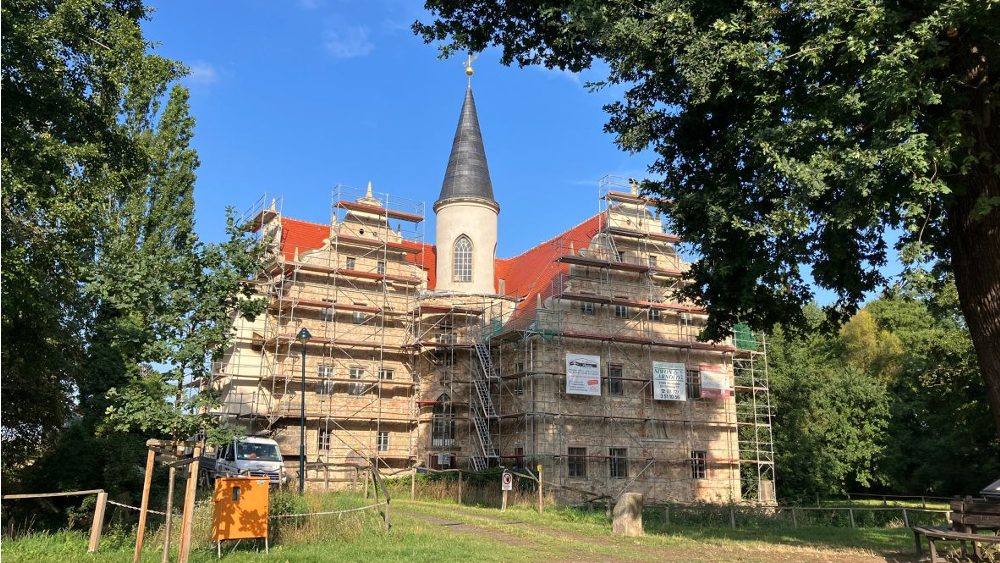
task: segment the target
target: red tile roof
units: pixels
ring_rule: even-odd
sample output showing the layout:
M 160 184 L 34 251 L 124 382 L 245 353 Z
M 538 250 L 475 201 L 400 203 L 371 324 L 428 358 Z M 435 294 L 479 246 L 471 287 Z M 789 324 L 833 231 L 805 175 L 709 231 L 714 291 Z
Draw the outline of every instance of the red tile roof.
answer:
M 286 260 L 291 260 L 295 258 L 296 251 L 304 252 L 321 248 L 325 240 L 330 237 L 330 226 L 288 218 L 281 218 L 281 252 Z
M 595 215 L 565 232 L 514 257 L 495 260 L 495 287 L 499 292 L 499 279 L 505 279 L 505 294 L 524 299 L 518 309 L 526 313 L 534 312 L 539 295 L 543 301 L 552 295 L 552 280 L 560 274 L 568 272 L 570 265 L 556 261 L 558 248 L 566 247 L 568 241 L 589 241 L 600 229 L 600 215 Z M 285 259 L 293 259 L 296 252 L 304 252 L 320 248 L 330 235 L 329 226 L 283 217 L 281 249 Z M 405 255 L 408 262 L 421 266 L 427 273 L 428 289 L 436 288 L 436 247 L 430 244 L 410 243 L 421 251 Z
M 498 279 L 505 279 L 505 294 L 525 299 L 517 309 L 526 313 L 535 310 L 539 295 L 543 301 L 552 295 L 552 280 L 561 273 L 569 273 L 569 264 L 557 262 L 557 249 L 568 246 L 568 241 L 589 241 L 600 229 L 600 215 L 595 215 L 561 234 L 528 250 L 520 255 L 506 259 L 498 259 L 496 265 L 496 275 Z

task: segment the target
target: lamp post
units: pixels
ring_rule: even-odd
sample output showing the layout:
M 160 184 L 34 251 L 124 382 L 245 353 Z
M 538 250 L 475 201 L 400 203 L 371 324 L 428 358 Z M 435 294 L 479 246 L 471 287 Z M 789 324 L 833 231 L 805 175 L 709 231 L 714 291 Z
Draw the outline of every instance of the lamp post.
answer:
M 304 327 L 297 333 L 296 340 L 301 344 L 302 354 L 302 364 L 300 394 L 300 452 L 299 475 L 299 491 L 300 497 L 304 493 L 305 459 L 305 388 L 306 366 L 306 346 L 311 338 L 311 333 Z

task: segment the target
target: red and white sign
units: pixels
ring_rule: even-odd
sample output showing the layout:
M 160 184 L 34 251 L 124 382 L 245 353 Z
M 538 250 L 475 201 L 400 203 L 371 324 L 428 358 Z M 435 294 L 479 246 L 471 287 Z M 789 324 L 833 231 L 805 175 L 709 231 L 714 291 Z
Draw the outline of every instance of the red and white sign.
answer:
M 512 474 L 508 471 L 504 471 L 502 474 L 502 480 L 501 478 L 502 486 L 502 491 L 508 491 L 512 490 Z
M 599 356 L 566 353 L 566 394 L 601 396 L 601 383 L 600 360 Z
M 725 398 L 733 396 L 733 391 L 731 383 L 731 375 L 729 370 L 725 365 L 717 364 L 703 364 L 699 366 L 701 385 L 701 398 Z

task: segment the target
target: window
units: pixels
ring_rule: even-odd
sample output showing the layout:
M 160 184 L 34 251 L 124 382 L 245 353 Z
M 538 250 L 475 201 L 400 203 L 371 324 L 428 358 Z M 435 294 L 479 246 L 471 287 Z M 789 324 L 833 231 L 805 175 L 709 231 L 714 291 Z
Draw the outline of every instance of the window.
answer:
M 609 448 L 609 476 L 613 479 L 626 479 L 628 476 L 628 471 L 627 448 Z
M 385 274 L 386 272 L 386 265 L 385 261 L 378 261 L 377 264 L 377 273 L 380 274 Z
M 460 282 L 472 282 L 472 243 L 468 237 L 462 235 L 456 241 L 454 245 L 453 258 L 453 281 Z
M 434 355 L 440 366 L 450 366 L 454 365 L 454 357 L 451 349 L 439 349 L 434 352 Z
M 334 376 L 334 367 L 332 366 L 320 364 L 318 367 L 318 376 L 320 380 L 317 384 L 317 393 L 323 395 L 330 395 L 334 393 L 334 383 L 332 379 Z
M 325 322 L 334 322 L 334 311 L 332 303 L 329 305 L 325 305 L 321 310 L 321 320 Z
M 648 320 L 652 322 L 659 322 L 661 319 L 661 310 L 654 308 L 650 308 L 648 312 Z
M 524 467 L 524 447 L 515 447 L 515 458 L 514 465 L 516 469 L 520 469 Z
M 623 305 L 615 305 L 615 317 L 624 319 L 628 317 L 628 307 Z
M 368 319 L 367 314 L 361 311 L 354 311 L 352 316 L 353 324 L 357 325 L 364 324 Z
M 687 376 L 687 388 L 688 399 L 700 398 L 701 392 L 701 387 L 700 372 L 697 370 L 689 370 L 686 372 Z
M 586 478 L 586 464 L 587 460 L 586 455 L 586 448 L 569 447 L 568 452 L 567 464 L 568 470 L 568 477 L 573 478 Z
M 389 447 L 389 433 L 386 431 L 379 431 L 377 435 L 377 450 L 381 452 L 388 451 Z
M 353 257 L 347 257 L 346 260 L 346 269 L 351 270 L 355 270 L 356 268 L 356 259 Z
M 322 451 L 331 449 L 331 432 L 326 428 L 320 428 L 318 434 L 318 449 Z
M 685 312 L 681 312 L 679 315 L 680 326 L 684 327 L 688 327 L 692 326 L 692 317 L 691 313 Z
M 366 391 L 364 383 L 355 383 L 351 382 L 348 387 L 348 391 L 350 395 L 357 396 L 363 395 Z M 349 378 L 352 380 L 360 380 L 364 378 L 365 371 L 364 368 L 358 367 L 352 367 L 349 371 Z
M 392 381 L 394 374 L 394 370 L 390 369 L 380 369 L 379 374 L 379 379 L 383 381 Z
M 595 314 L 595 310 L 593 302 L 581 302 L 580 307 L 581 313 L 585 315 L 591 315 L 591 316 Z
M 691 451 L 692 479 L 707 479 L 707 457 L 705 451 Z
M 452 402 L 449 395 L 445 393 L 438 397 L 434 405 L 432 421 L 432 446 L 449 446 L 453 444 L 455 427 Z
M 624 390 L 623 373 L 623 367 L 619 364 L 612 364 L 608 366 L 608 391 L 610 395 L 623 395 Z
M 514 395 L 524 395 L 524 376 L 517 376 L 514 381 L 514 392 L 513 390 Z
M 648 259 L 649 261 L 649 267 L 653 268 L 657 268 L 658 266 L 658 259 L 656 255 L 650 255 Z
M 624 252 L 620 251 L 616 252 L 616 261 L 619 262 L 624 262 Z

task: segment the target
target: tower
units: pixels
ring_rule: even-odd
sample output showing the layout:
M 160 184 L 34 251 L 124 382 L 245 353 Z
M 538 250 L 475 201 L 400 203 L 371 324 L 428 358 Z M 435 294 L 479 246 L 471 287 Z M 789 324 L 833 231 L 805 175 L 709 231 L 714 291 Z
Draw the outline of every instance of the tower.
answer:
M 500 208 L 495 200 L 471 86 L 471 59 L 465 71 L 470 77 L 440 195 L 433 207 L 437 218 L 436 229 L 437 260 L 436 265 L 436 286 L 437 290 L 470 293 L 492 294 L 496 292 L 494 284 L 494 263 L 497 240 L 497 220 Z

